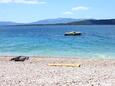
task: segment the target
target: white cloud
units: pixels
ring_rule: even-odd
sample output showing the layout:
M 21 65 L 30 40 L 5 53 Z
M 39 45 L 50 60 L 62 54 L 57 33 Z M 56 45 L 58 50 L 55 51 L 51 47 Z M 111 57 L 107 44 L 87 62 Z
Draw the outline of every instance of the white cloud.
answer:
M 62 14 L 66 15 L 70 15 L 74 14 L 70 11 L 67 11 Z
M 74 11 L 78 11 L 87 10 L 90 8 L 82 6 L 76 6 L 78 7 L 74 7 L 70 10 Z
M 0 3 L 18 3 L 31 4 L 46 4 L 46 2 L 39 0 L 0 0 Z
M 84 11 L 90 9 L 88 7 L 82 6 L 76 6 L 78 7 L 74 7 L 70 9 L 72 10 L 64 12 L 63 14 L 66 15 L 70 15 L 74 14 L 74 12 L 78 11 L 76 12 L 80 11 Z

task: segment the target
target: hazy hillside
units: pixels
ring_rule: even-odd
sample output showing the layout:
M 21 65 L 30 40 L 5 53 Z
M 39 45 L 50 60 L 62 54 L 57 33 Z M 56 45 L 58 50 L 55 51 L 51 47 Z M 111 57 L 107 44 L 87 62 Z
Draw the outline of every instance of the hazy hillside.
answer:
M 115 25 L 115 19 L 105 19 L 99 20 L 91 19 L 93 20 L 89 19 L 91 20 L 85 20 L 73 22 L 67 23 L 65 24 L 74 25 Z
M 56 19 L 52 19 L 42 20 L 37 22 L 29 23 L 25 23 L 27 24 L 22 23 L 8 22 L 0 22 L 0 25 L 115 25 L 115 19 L 104 19 L 100 20 L 92 19 L 82 20 L 78 19 L 64 18 L 58 18 Z
M 19 23 L 11 22 L 2 22 L 1 20 L 0 25 L 18 25 L 23 23 Z
M 79 21 L 79 19 L 66 18 L 57 18 L 55 19 L 50 19 L 42 20 L 35 22 L 31 23 L 34 24 L 53 24 L 62 23 L 66 23 L 70 22 Z

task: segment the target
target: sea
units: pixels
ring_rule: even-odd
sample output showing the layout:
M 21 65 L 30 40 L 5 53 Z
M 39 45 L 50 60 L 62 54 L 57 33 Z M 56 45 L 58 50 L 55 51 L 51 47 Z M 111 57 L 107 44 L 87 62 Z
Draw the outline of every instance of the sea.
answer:
M 48 25 L 44 26 L 0 26 L 0 56 L 16 56 L 20 55 L 29 56 L 43 56 L 60 57 L 65 57 L 70 58 L 68 57 L 81 58 L 106 58 L 108 59 L 115 58 L 115 25 Z M 82 33 L 82 35 L 78 36 L 64 36 L 65 31 L 66 32 L 70 32 L 71 31 L 78 31 Z

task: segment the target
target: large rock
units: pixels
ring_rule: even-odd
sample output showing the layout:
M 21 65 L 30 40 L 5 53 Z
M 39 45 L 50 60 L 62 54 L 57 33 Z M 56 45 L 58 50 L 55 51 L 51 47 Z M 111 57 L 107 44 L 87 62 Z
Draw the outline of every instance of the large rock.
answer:
M 19 57 L 11 58 L 10 61 L 24 61 L 29 59 L 29 57 L 23 56 L 17 56 Z

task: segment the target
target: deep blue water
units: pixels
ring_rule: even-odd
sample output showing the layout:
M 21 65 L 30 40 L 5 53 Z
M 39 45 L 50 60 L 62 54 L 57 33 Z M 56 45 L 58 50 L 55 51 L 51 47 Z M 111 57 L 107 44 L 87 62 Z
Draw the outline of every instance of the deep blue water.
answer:
M 107 25 L 99 26 L 94 25 L 90 26 L 86 25 L 87 26 L 0 26 L 0 55 L 20 55 L 43 56 L 74 56 L 82 58 L 115 58 L 115 26 L 111 26 Z M 64 33 L 69 31 L 78 31 L 82 32 L 82 35 L 80 36 L 74 36 L 67 37 L 69 36 L 64 36 Z

